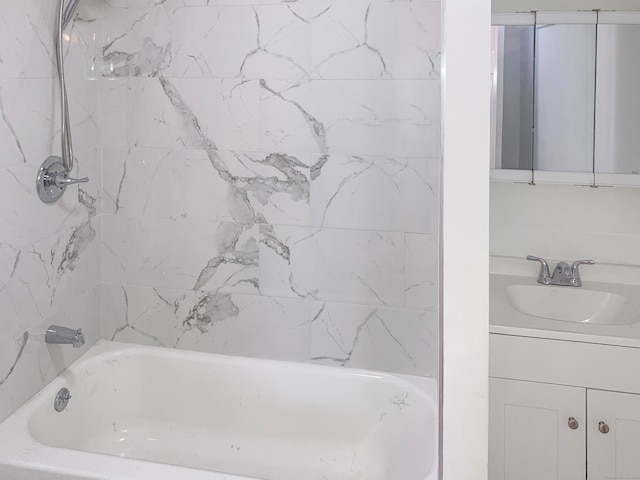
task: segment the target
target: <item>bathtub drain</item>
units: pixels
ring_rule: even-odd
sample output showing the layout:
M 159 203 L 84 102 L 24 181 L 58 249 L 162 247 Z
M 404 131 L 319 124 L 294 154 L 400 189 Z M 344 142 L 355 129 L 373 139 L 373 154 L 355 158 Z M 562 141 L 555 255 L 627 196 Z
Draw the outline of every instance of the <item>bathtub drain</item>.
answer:
M 58 392 L 55 398 L 54 403 L 54 408 L 57 412 L 61 412 L 67 407 L 68 403 L 71 398 L 70 391 L 66 388 L 61 388 Z

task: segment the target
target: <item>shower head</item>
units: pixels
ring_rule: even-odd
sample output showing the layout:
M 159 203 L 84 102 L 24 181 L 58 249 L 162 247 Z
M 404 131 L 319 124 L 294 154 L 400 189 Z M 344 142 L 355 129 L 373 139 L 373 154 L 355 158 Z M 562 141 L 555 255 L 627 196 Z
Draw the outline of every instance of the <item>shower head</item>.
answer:
M 62 25 L 63 29 L 67 27 L 71 20 L 78 6 L 79 0 L 60 0 L 60 1 L 67 4 L 64 7 Z

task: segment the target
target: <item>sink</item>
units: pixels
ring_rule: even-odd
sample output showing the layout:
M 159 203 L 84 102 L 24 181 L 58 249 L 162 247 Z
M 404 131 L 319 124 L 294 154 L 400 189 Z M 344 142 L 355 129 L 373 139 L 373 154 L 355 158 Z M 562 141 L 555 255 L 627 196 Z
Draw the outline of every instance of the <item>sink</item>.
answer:
M 511 285 L 506 287 L 506 296 L 513 307 L 520 312 L 527 315 L 543 318 L 568 322 L 607 325 L 630 325 L 640 321 L 640 315 L 633 304 L 626 297 L 610 292 L 571 287 L 559 287 L 536 285 Z

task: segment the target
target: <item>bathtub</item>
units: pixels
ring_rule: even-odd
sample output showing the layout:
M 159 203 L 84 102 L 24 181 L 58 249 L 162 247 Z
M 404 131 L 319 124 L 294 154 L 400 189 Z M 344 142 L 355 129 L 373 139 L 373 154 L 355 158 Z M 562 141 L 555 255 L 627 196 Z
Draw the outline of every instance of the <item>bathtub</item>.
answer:
M 280 480 L 435 480 L 437 476 L 437 430 L 436 389 L 435 380 L 329 367 L 190 352 L 101 341 L 0 425 L 0 480 L 116 479 L 121 480 L 244 480 L 253 479 Z M 72 396 L 64 411 L 54 410 L 54 396 L 65 386 Z

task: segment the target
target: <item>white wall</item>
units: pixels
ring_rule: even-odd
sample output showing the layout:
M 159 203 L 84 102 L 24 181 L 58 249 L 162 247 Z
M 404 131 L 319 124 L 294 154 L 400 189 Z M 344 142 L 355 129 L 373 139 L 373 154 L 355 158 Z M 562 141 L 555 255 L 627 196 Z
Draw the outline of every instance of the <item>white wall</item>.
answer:
M 490 2 L 477 0 L 445 0 L 443 14 L 444 53 L 443 140 L 443 235 L 441 259 L 443 263 L 442 312 L 442 348 L 443 361 L 441 386 L 443 395 L 442 464 L 444 480 L 482 480 L 487 478 L 488 452 L 487 413 L 488 399 L 488 250 L 490 104 Z
M 533 186 L 526 184 L 491 182 L 490 246 L 492 255 L 524 257 L 529 254 L 547 258 L 565 260 L 592 259 L 597 262 L 640 266 L 640 188 L 608 187 L 593 188 L 583 186 L 540 184 Z

